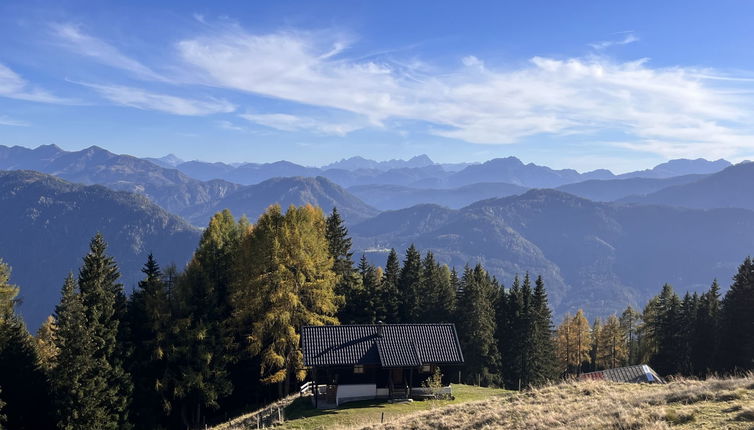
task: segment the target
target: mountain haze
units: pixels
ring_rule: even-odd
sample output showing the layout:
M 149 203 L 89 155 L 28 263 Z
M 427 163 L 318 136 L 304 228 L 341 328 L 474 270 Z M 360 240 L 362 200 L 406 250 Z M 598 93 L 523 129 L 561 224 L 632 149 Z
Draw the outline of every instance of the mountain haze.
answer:
M 200 232 L 180 218 L 165 211 L 140 194 L 113 191 L 99 185 L 89 186 L 74 184 L 49 175 L 30 171 L 0 172 L 0 257 L 13 267 L 11 282 L 20 285 L 23 303 L 20 308 L 28 324 L 34 329 L 51 312 L 58 301 L 63 281 L 68 272 L 76 273 L 88 248 L 89 240 L 96 232 L 101 232 L 110 245 L 109 251 L 118 262 L 126 289 L 131 289 L 142 276 L 140 269 L 151 251 L 164 267 L 173 262 L 180 268 L 187 262 L 198 241 Z

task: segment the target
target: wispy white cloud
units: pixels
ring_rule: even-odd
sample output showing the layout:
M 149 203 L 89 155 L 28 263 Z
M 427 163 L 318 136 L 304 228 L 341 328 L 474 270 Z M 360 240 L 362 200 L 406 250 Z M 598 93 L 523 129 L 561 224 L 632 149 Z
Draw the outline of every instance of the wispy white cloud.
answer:
M 477 57 L 465 56 L 459 69 L 429 74 L 426 67 L 416 69 L 391 63 L 348 58 L 348 42 L 313 33 L 283 32 L 261 35 L 248 33 L 237 27 L 228 27 L 224 31 L 182 41 L 177 45 L 181 58 L 201 76 L 206 84 L 322 107 L 355 113 L 379 126 L 389 119 L 407 119 L 429 123 L 431 133 L 475 143 L 494 144 L 514 143 L 534 135 L 594 135 L 605 132 L 627 136 L 627 144 L 607 143 L 662 155 L 707 156 L 712 153 L 727 157 L 742 150 L 754 151 L 754 131 L 752 127 L 751 100 L 743 95 L 749 82 L 728 80 L 725 75 L 712 70 L 683 67 L 652 68 L 648 60 L 620 62 L 601 55 L 566 59 L 534 57 L 524 66 L 491 68 Z M 283 130 L 323 130 L 291 114 L 253 114 L 245 119 Z M 633 34 L 611 44 L 626 44 L 637 40 Z
M 318 134 L 343 136 L 351 132 L 364 127 L 356 124 L 330 122 L 308 117 L 279 113 L 273 114 L 240 114 L 242 118 L 257 124 L 283 131 L 301 131 L 312 132 Z
M 128 56 L 112 45 L 98 38 L 89 35 L 83 32 L 79 26 L 69 23 L 59 23 L 51 25 L 52 33 L 60 44 L 67 49 L 79 55 L 89 57 L 103 64 L 130 72 L 139 77 L 145 79 L 163 81 L 165 78 L 137 60 Z
M 27 127 L 31 125 L 29 122 L 20 120 L 14 119 L 5 115 L 0 115 L 0 125 L 6 126 Z
M 146 110 L 153 110 L 177 115 L 196 116 L 233 112 L 237 107 L 231 103 L 220 99 L 210 99 L 202 100 L 186 98 L 165 94 L 150 92 L 143 89 L 124 86 L 91 84 L 92 83 L 80 83 L 93 89 L 106 99 L 116 104 Z
M 636 42 L 640 40 L 633 32 L 623 32 L 624 36 L 619 39 L 602 41 L 589 44 L 593 49 L 598 50 L 603 50 L 612 46 L 617 46 L 630 44 Z
M 75 103 L 74 101 L 56 96 L 44 90 L 32 85 L 26 80 L 5 65 L 0 64 L 0 97 L 4 97 L 22 100 L 37 102 L 57 104 L 71 104 Z
M 222 129 L 225 130 L 241 132 L 247 131 L 246 128 L 237 125 L 230 121 L 226 120 L 218 120 L 220 121 L 216 121 L 217 126 Z

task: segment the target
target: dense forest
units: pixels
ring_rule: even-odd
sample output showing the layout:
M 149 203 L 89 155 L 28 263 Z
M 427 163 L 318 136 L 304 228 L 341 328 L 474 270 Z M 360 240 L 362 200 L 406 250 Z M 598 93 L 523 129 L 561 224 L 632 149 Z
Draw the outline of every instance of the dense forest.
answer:
M 712 372 L 729 373 L 754 369 L 754 262 L 746 257 L 724 297 L 716 280 L 704 294 L 687 294 L 680 298 L 668 284 L 640 312 L 629 307 L 621 314 L 590 322 L 581 310 L 555 327 L 543 278 L 523 274 L 505 287 L 479 264 L 459 271 L 438 263 L 430 251 L 423 253 L 412 245 L 402 257 L 392 250 L 383 268 L 372 265 L 363 257 L 354 263 L 349 233 L 336 209 L 327 217 L 316 207 L 271 207 L 253 224 L 244 218 L 237 221 L 228 210 L 216 214 L 207 226 L 190 262 L 185 268 L 161 267 L 151 254 L 143 266 L 143 278 L 130 296 L 126 296 L 116 261 L 109 255 L 104 236 L 93 237 L 78 274 L 70 274 L 62 281 L 61 296 L 54 313 L 32 337 L 15 309 L 20 288 L 11 284 L 10 267 L 0 264 L 0 429 L 144 429 L 199 428 L 288 394 L 307 378 L 299 347 L 301 326 L 312 324 L 455 322 L 466 361 L 460 375 L 464 382 L 520 389 L 587 371 L 649 362 L 659 373 L 704 376 Z

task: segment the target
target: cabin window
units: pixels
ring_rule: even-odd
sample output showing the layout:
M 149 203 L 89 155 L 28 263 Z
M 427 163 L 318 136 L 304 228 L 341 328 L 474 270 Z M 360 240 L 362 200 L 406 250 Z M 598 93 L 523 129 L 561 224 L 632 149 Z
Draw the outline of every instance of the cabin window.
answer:
M 354 374 L 363 374 L 364 372 L 364 366 L 362 365 L 355 365 L 354 368 Z
M 432 366 L 430 365 L 422 365 L 421 369 L 421 373 L 431 373 L 432 371 Z

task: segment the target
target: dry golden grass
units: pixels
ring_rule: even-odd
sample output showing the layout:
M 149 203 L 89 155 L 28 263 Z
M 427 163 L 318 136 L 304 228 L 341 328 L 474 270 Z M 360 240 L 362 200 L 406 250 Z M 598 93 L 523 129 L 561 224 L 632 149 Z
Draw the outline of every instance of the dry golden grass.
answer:
M 407 416 L 385 424 L 368 426 L 363 429 L 535 429 L 621 429 L 754 429 L 754 375 L 741 378 L 715 378 L 704 381 L 692 380 L 676 380 L 666 385 L 622 384 L 595 381 L 579 382 L 567 382 L 524 392 L 511 396 L 448 406 Z

